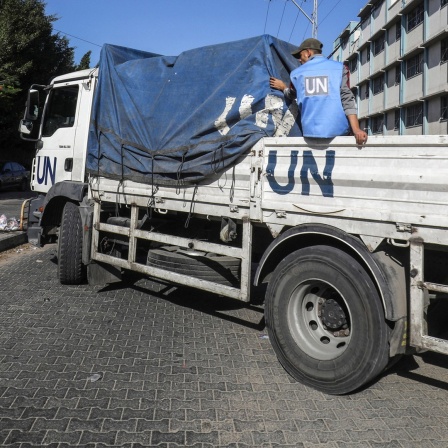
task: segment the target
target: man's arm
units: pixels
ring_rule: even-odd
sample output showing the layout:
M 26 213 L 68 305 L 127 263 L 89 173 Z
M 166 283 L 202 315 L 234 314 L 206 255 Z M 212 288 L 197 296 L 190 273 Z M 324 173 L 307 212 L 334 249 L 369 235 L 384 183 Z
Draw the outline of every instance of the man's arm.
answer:
M 347 115 L 348 120 L 350 124 L 352 131 L 355 137 L 356 142 L 358 145 L 362 145 L 367 142 L 367 138 L 368 138 L 367 134 L 364 130 L 360 129 L 359 122 L 356 114 L 349 114 L 351 115 Z
M 283 91 L 285 98 L 290 99 L 288 100 L 293 100 L 297 98 L 296 92 L 292 85 L 288 88 L 282 80 L 272 77 L 270 79 L 270 87 L 277 90 Z
M 348 119 L 350 126 L 355 137 L 356 143 L 359 145 L 366 143 L 368 138 L 367 134 L 364 130 L 360 129 L 359 122 L 357 116 L 357 111 L 355 99 L 353 93 L 350 89 L 348 84 L 349 74 L 348 70 L 346 66 L 344 66 L 342 79 L 340 93 L 341 91 L 341 100 L 344 111 Z

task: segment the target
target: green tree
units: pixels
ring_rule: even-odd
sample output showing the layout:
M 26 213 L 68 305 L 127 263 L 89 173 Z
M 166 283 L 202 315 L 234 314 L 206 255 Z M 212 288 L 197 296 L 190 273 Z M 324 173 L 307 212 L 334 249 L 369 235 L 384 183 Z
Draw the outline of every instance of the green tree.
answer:
M 76 66 L 76 70 L 80 70 L 89 69 L 90 67 L 90 57 L 92 52 L 90 51 L 88 51 L 81 59 L 79 65 Z
M 47 84 L 52 77 L 74 70 L 74 49 L 69 46 L 69 41 L 65 38 L 53 33 L 53 24 L 57 19 L 54 15 L 45 15 L 45 4 L 43 0 L 0 0 L 0 147 L 2 151 L 0 158 L 10 158 L 14 153 L 15 159 L 25 162 L 28 158 L 29 162 L 33 156 L 32 145 L 27 144 L 20 139 L 17 132 L 18 124 L 23 113 L 27 91 L 31 84 Z

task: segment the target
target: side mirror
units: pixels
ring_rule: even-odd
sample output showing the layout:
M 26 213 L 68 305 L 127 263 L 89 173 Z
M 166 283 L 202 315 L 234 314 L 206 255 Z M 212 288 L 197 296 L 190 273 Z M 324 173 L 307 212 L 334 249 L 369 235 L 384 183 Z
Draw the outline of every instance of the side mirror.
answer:
M 33 129 L 33 122 L 29 120 L 25 119 L 20 120 L 19 131 L 22 134 L 27 135 L 31 134 L 31 133 Z
M 26 112 L 26 120 L 33 121 L 37 120 L 39 117 L 39 91 L 34 89 L 30 89 L 28 93 L 28 96 Z
M 40 127 L 40 123 L 42 119 L 42 113 L 44 104 L 49 86 L 33 84 L 29 89 L 28 94 L 24 116 L 24 117 L 20 122 L 18 129 L 21 139 L 27 141 L 37 141 Z

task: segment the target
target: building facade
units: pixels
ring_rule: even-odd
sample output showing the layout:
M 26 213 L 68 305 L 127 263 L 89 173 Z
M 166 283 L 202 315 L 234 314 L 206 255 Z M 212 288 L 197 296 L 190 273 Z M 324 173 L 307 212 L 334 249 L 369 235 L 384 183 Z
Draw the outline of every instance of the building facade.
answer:
M 448 0 L 370 0 L 359 13 L 360 22 L 350 22 L 334 43 L 333 59 L 346 63 L 351 71 L 350 82 L 358 102 L 358 115 L 361 127 L 367 130 L 369 134 L 402 135 L 447 134 L 448 112 Z

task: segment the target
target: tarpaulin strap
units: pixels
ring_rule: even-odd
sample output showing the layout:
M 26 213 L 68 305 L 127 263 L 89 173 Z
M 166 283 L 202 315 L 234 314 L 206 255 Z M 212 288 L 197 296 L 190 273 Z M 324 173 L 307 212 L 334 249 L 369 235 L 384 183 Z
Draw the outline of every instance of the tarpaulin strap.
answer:
M 151 163 L 151 194 L 148 200 L 147 207 L 147 215 L 150 221 L 152 218 L 153 208 L 155 204 L 155 194 L 156 194 L 158 190 L 158 186 L 154 186 L 154 158 L 156 158 L 152 155 L 149 155 Z
M 213 158 L 211 163 L 212 169 L 215 174 L 219 172 L 219 166 L 221 162 L 222 164 L 224 169 L 224 159 L 223 155 L 224 151 L 224 144 L 221 144 L 217 150 L 213 152 Z M 219 152 L 219 158 L 217 155 Z
M 191 199 L 190 208 L 184 227 L 187 229 L 189 225 L 190 220 L 192 215 L 194 204 L 195 199 L 198 188 L 198 187 L 197 183 L 194 188 L 193 194 Z
M 122 142 L 121 146 L 120 150 L 121 150 L 121 183 L 124 181 L 124 157 L 123 153 L 124 145 Z
M 185 160 L 186 155 L 188 150 L 182 154 L 182 160 L 180 164 L 179 165 L 176 175 L 177 184 L 176 187 L 176 194 L 180 194 L 180 185 L 182 184 L 181 179 L 182 174 L 182 170 Z
M 124 157 L 123 153 L 124 148 L 124 144 L 122 144 L 121 147 L 121 178 L 118 183 L 117 189 L 116 210 L 116 215 L 118 218 L 119 214 L 119 201 L 120 187 L 122 188 L 123 192 L 124 199 L 126 206 L 126 196 L 124 193 L 124 180 L 125 182 L 124 173 Z
M 232 173 L 231 185 L 229 193 L 229 198 L 231 203 L 233 202 L 235 190 L 235 166 L 233 166 Z
M 120 187 L 123 187 L 123 179 L 122 179 L 120 180 L 119 180 L 117 188 L 115 206 L 115 216 L 118 217 L 119 217 L 119 201 Z M 124 192 L 124 187 L 123 190 Z
M 97 166 L 97 175 L 99 178 L 100 174 L 100 156 L 101 150 L 100 152 L 101 142 L 101 136 L 104 135 L 102 131 L 100 130 L 99 129 L 98 144 L 98 149 Z

